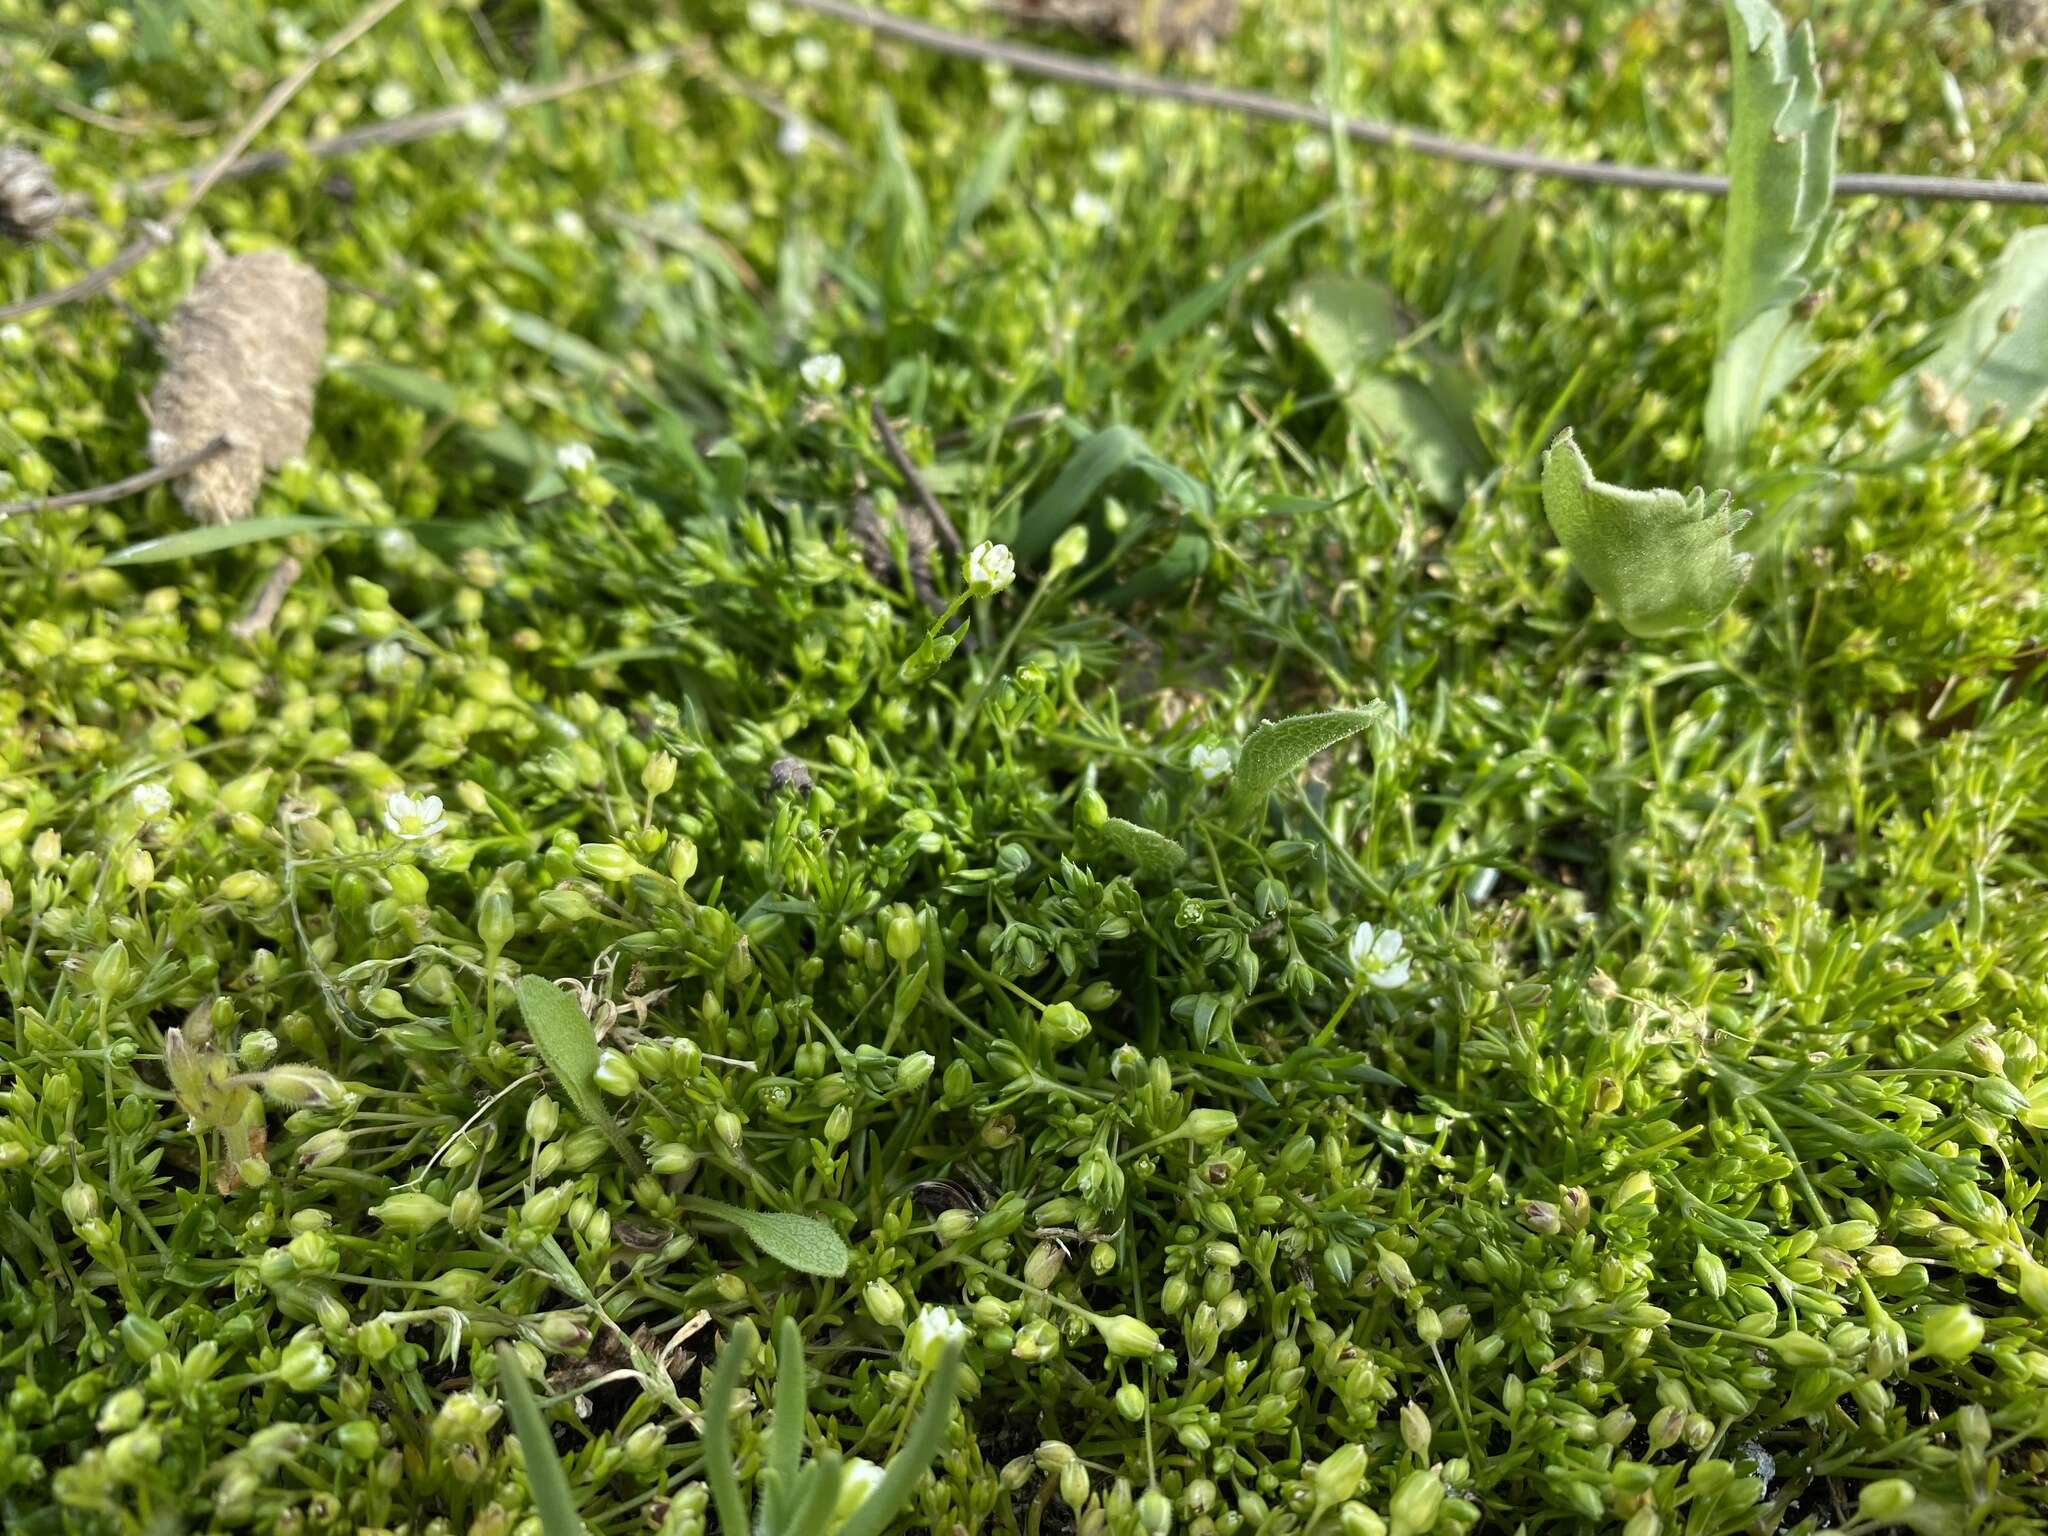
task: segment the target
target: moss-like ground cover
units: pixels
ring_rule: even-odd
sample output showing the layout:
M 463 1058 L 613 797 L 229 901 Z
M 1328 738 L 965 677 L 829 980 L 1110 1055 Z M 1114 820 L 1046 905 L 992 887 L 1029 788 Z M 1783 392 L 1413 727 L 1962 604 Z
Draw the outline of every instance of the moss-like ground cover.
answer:
M 144 466 L 160 325 L 219 243 L 292 249 L 329 279 L 329 352 L 309 451 L 271 477 L 255 538 L 194 552 L 145 545 L 189 528 L 170 493 L 0 522 L 0 1515 L 7 1532 L 536 1533 L 542 1527 L 500 1372 L 528 1375 L 589 1532 L 714 1530 L 701 1409 L 720 1340 L 793 1319 L 810 1379 L 804 1446 L 882 1464 L 908 1434 L 944 1336 L 965 1328 L 960 1408 L 897 1527 L 945 1532 L 1812 1531 L 2024 1532 L 2047 1527 L 2048 723 L 2041 672 L 2048 452 L 2025 418 L 1940 424 L 1913 368 L 2028 215 L 1970 205 L 1843 201 L 1816 263 L 1815 361 L 1769 405 L 1734 477 L 1754 573 L 1720 617 L 1655 641 L 1632 637 L 1567 564 L 1540 505 L 1541 450 L 1566 425 L 1604 479 L 1644 487 L 1702 480 L 1723 209 L 1713 200 L 1521 182 L 1172 107 L 1088 97 L 921 54 L 773 4 L 414 3 L 317 74 L 263 141 L 287 145 L 678 46 L 673 66 L 430 139 L 227 184 L 113 292 L 0 330 L 0 461 L 18 498 L 110 481 Z M 1233 37 L 1165 67 L 1565 154 L 1713 167 L 1728 143 L 1728 33 L 1711 6 L 1252 2 Z M 347 10 L 170 0 L 120 7 L 5 0 L 7 131 L 84 201 L 60 231 L 90 263 L 163 202 L 121 187 L 203 156 Z M 2040 61 L 1999 42 L 1976 7 L 1825 0 L 1811 9 L 1844 168 L 2048 178 Z M 1423 324 L 1399 377 L 1470 399 L 1448 498 L 1337 400 L 1289 297 L 1316 273 L 1382 280 Z M 1374 717 L 1264 792 L 1240 788 L 1259 721 L 1343 709 Z M 759 1348 L 723 1421 L 743 1483 L 770 1460 L 775 1349 Z M 1016 577 L 944 550 L 872 417 L 878 404 L 962 539 L 1009 546 Z M 559 981 L 602 1053 L 535 1049 L 519 979 Z M 58 285 L 82 268 L 51 243 L 0 250 L 0 299 Z M 302 568 L 273 612 L 246 619 L 285 558 Z

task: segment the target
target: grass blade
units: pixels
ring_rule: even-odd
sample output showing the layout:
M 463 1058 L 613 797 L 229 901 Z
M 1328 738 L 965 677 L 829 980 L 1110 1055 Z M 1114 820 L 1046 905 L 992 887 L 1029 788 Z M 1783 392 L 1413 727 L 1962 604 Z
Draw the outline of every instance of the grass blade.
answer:
M 302 533 L 361 528 L 365 525 L 334 517 L 303 514 L 290 514 L 195 527 L 131 545 L 107 557 L 101 564 L 110 567 L 127 567 L 200 557 L 228 549 Z
M 759 1339 L 752 1323 L 743 1319 L 734 1327 L 716 1363 L 702 1400 L 704 1462 L 704 1476 L 711 1489 L 721 1532 L 744 1533 L 749 1530 L 747 1511 L 737 1478 L 731 1435 L 732 1403 L 743 1367 Z

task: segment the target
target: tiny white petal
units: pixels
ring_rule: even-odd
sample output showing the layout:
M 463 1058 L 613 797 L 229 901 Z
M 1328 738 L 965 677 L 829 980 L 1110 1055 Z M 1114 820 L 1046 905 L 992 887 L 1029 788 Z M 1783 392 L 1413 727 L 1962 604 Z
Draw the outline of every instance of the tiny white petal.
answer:
M 970 552 L 966 560 L 965 577 L 967 584 L 979 596 L 990 596 L 1007 589 L 1015 580 L 1015 564 L 1013 554 L 1006 545 L 983 541 Z
M 808 126 L 801 118 L 789 117 L 782 122 L 777 138 L 778 151 L 787 158 L 795 159 L 803 155 L 811 141 L 811 134 Z
M 823 352 L 808 357 L 799 365 L 799 376 L 806 387 L 817 393 L 828 393 L 838 390 L 845 381 L 845 369 L 843 359 L 835 352 Z
M 172 805 L 172 798 L 167 786 L 153 781 L 137 785 L 131 793 L 131 801 L 136 811 L 145 818 L 155 818 L 168 813 Z
M 585 473 L 591 471 L 595 464 L 595 454 L 587 444 L 580 442 L 570 442 L 557 446 L 554 457 L 557 467 L 566 474 L 573 473 Z

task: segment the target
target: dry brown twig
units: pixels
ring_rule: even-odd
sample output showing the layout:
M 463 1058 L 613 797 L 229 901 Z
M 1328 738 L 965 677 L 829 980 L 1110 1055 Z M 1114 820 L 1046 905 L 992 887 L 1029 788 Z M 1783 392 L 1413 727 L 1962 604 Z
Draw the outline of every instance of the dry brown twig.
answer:
M 71 283 L 0 307 L 0 322 L 92 296 L 110 285 L 168 242 L 177 225 L 190 216 L 259 135 L 319 69 L 375 26 L 406 0 L 371 0 L 367 6 L 316 50 L 299 68 L 276 85 L 205 170 L 180 203 L 162 219 L 145 222 L 142 234 L 107 262 Z
M 0 521 L 22 516 L 66 508 L 106 504 L 125 498 L 200 468 L 229 451 L 232 445 L 226 435 L 220 435 L 185 455 L 115 482 L 49 497 L 27 499 L 0 505 Z

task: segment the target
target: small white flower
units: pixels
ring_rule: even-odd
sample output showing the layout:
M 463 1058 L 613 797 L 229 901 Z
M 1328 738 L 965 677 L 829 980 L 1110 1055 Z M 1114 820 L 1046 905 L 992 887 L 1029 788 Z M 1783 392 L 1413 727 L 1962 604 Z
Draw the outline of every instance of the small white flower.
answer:
M 387 80 L 378 86 L 371 96 L 371 108 L 378 116 L 388 119 L 404 116 L 412 111 L 414 104 L 412 93 L 403 83 L 393 80 Z
M 172 806 L 172 797 L 167 787 L 160 782 L 151 781 L 138 784 L 131 793 L 131 802 L 138 814 L 147 819 L 153 819 L 167 814 Z
M 850 1516 L 869 1497 L 882 1481 L 883 1469 L 865 1458 L 856 1456 L 848 1459 L 843 1467 L 841 1489 L 835 1513 L 842 1520 Z
M 507 119 L 503 109 L 488 103 L 481 103 L 471 107 L 463 118 L 462 132 L 474 142 L 493 143 L 502 138 L 507 130 Z
M 580 442 L 569 442 L 557 446 L 554 457 L 557 468 L 566 475 L 588 473 L 595 467 L 595 454 L 587 444 Z
M 289 15 L 280 15 L 273 21 L 273 36 L 280 51 L 289 54 L 309 52 L 313 45 L 312 37 L 301 23 Z
M 1373 987 L 1388 991 L 1405 985 L 1411 974 L 1412 957 L 1407 954 L 1403 935 L 1394 928 L 1376 929 L 1368 922 L 1359 922 L 1348 944 L 1349 959 L 1359 977 Z
M 787 29 L 788 19 L 784 8 L 774 0 L 751 0 L 746 12 L 749 25 L 754 31 L 763 36 L 778 36 Z
M 999 111 L 1005 113 L 1013 112 L 1022 104 L 1024 97 L 1022 88 L 1012 80 L 1000 77 L 992 83 L 989 93 L 990 103 Z
M 948 1344 L 965 1344 L 968 1332 L 965 1322 L 947 1308 L 935 1305 L 928 1305 L 922 1308 L 906 1334 L 906 1346 L 911 1359 L 925 1369 L 934 1368 Z
M 121 50 L 122 36 L 119 28 L 108 21 L 96 21 L 86 28 L 87 41 L 94 51 L 107 59 L 117 57 Z
M 429 794 L 416 798 L 401 792 L 395 792 L 386 801 L 383 817 L 387 829 L 399 838 L 410 841 L 429 839 L 444 830 L 447 824 L 442 801 L 438 795 Z
M 365 656 L 365 671 L 373 682 L 385 687 L 394 686 L 403 680 L 407 653 L 404 643 L 395 639 L 386 639 L 371 647 Z
M 1092 230 L 1099 230 L 1107 226 L 1111 217 L 1111 207 L 1107 200 L 1092 191 L 1084 190 L 1075 193 L 1070 204 L 1070 211 L 1075 220 L 1083 226 Z
M 1131 164 L 1132 154 L 1127 146 L 1113 146 L 1096 150 L 1090 158 L 1091 166 L 1099 176 L 1112 180 L 1121 175 Z
M 1050 126 L 1059 122 L 1065 116 L 1066 108 L 1064 98 L 1056 88 L 1046 85 L 1033 89 L 1027 99 L 1029 112 L 1033 120 L 1041 126 Z
M 95 110 L 107 115 L 116 115 L 122 110 L 122 99 L 119 91 L 111 87 L 103 87 L 92 95 L 88 102 Z
M 1214 783 L 1230 774 L 1234 766 L 1236 752 L 1228 746 L 1204 743 L 1193 748 L 1189 755 L 1190 766 L 1205 783 Z
M 552 222 L 556 232 L 566 238 L 580 241 L 587 236 L 588 230 L 585 221 L 575 210 L 566 208 L 557 211 L 553 216 Z
M 1298 169 L 1307 172 L 1320 171 L 1330 162 L 1331 148 L 1327 135 L 1320 133 L 1303 134 L 1293 145 L 1293 159 Z
M 810 129 L 802 119 L 793 116 L 783 120 L 777 135 L 777 146 L 780 153 L 787 158 L 794 159 L 803 155 L 811 141 Z
M 992 596 L 1007 589 L 1015 580 L 1015 565 L 1012 553 L 1006 545 L 983 541 L 970 552 L 966 559 L 965 577 L 970 590 L 978 597 Z
M 845 366 L 840 356 L 834 352 L 822 352 L 806 358 L 799 366 L 799 375 L 805 386 L 814 392 L 821 394 L 835 392 L 844 384 Z
M 830 50 L 821 39 L 809 35 L 798 39 L 793 48 L 793 58 L 798 67 L 808 73 L 817 73 L 825 69 L 830 61 Z

